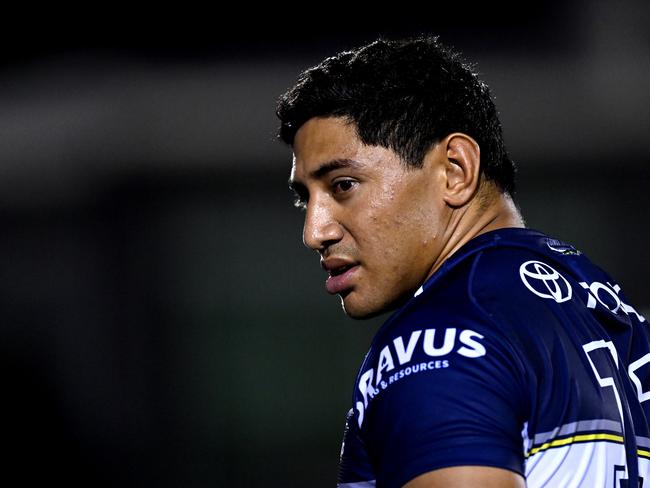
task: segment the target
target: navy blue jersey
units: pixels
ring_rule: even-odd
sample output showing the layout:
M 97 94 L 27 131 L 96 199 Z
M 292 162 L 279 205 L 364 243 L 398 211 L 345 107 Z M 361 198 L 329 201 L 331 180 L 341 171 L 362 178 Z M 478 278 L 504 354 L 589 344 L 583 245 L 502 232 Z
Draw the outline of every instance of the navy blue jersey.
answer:
M 650 434 L 647 421 L 650 405 L 650 343 L 645 318 L 630 305 L 619 285 L 575 248 L 534 230 L 510 228 L 488 232 L 471 240 L 445 262 L 402 307 L 391 316 L 377 333 L 357 375 L 341 451 L 338 486 L 347 488 L 400 487 L 420 474 L 443 467 L 470 465 L 492 466 L 511 470 L 525 476 L 528 487 L 638 487 L 650 476 Z

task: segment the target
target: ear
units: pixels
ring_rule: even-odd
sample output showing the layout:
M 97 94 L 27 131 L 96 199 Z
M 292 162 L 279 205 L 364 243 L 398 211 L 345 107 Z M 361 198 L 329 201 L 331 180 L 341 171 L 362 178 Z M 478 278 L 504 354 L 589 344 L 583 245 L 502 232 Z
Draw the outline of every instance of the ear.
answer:
M 449 206 L 460 207 L 469 202 L 475 194 L 479 185 L 480 163 L 480 147 L 474 139 L 463 133 L 452 133 L 442 140 L 440 146 L 446 149 L 446 156 L 444 166 L 445 184 L 443 199 Z

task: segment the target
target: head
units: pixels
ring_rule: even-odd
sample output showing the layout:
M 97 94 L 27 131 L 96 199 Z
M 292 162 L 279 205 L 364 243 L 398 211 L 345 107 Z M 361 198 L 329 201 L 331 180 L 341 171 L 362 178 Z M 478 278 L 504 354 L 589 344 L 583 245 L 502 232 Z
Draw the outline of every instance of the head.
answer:
M 379 40 L 355 50 L 342 52 L 303 72 L 295 85 L 280 98 L 276 112 L 281 121 L 279 138 L 294 149 L 294 162 L 290 181 L 306 212 L 303 238 L 306 245 L 320 253 L 323 265 L 333 276 L 328 279 L 328 292 L 341 294 L 345 311 L 354 318 L 368 317 L 394 308 L 407 299 L 429 274 L 444 245 L 443 236 L 453 220 L 452 213 L 474 201 L 487 202 L 494 193 L 508 194 L 514 192 L 514 166 L 504 147 L 500 122 L 488 88 L 458 55 L 440 44 L 436 37 L 420 37 L 399 41 Z

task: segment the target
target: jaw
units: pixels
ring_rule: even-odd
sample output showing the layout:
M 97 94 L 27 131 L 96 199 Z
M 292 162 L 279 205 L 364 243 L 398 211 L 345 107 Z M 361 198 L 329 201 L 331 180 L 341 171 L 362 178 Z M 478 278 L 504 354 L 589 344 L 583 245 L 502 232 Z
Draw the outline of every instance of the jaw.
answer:
M 389 301 L 380 301 L 374 302 L 363 297 L 359 290 L 354 289 L 341 295 L 341 303 L 343 310 L 348 317 L 357 320 L 369 319 L 397 309 L 412 297 L 412 293 L 405 293 L 394 299 Z
M 360 320 L 374 316 L 372 307 L 369 307 L 356 288 L 352 289 L 340 294 L 341 305 L 344 312 L 349 318 Z

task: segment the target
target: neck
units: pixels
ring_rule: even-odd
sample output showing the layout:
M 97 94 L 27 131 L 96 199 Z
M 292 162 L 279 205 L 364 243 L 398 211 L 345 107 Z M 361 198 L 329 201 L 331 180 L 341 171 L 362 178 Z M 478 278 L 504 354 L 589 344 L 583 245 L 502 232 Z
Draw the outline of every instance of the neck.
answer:
M 486 208 L 482 208 L 479 198 L 475 198 L 468 205 L 451 211 L 446 229 L 442 237 L 442 248 L 429 273 L 427 279 L 451 256 L 470 240 L 479 235 L 496 229 L 513 227 L 518 228 L 526 227 L 524 222 L 512 199 L 508 194 L 498 193 Z

